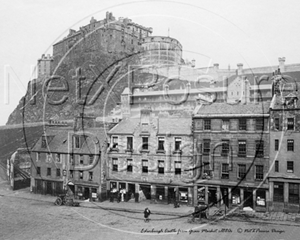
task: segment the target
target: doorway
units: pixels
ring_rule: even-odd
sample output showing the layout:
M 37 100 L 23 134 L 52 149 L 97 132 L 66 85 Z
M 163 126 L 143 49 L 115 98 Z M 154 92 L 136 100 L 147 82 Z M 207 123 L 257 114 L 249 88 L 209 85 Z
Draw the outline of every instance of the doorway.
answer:
M 249 189 L 245 189 L 244 194 L 244 202 L 243 206 L 245 207 L 249 207 L 253 208 L 253 191 Z
M 174 203 L 175 199 L 175 188 L 173 187 L 168 187 L 168 203 L 171 204 L 169 203 Z
M 224 204 L 228 207 L 229 207 L 229 203 L 228 190 L 227 188 L 221 188 L 222 199 Z
M 140 185 L 140 189 L 143 193 L 146 199 L 150 200 L 151 198 L 151 186 L 149 185 Z
M 84 199 L 88 199 L 90 196 L 90 192 L 89 188 L 84 188 Z
M 52 182 L 50 181 L 46 181 L 46 194 L 48 194 L 52 195 Z

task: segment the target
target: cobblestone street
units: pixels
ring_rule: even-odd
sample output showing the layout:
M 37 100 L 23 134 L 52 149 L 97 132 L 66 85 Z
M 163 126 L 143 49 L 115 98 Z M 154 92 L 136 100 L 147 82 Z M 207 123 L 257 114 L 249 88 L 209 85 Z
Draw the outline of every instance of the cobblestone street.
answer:
M 297 235 L 300 231 L 299 224 L 288 222 L 260 222 L 251 221 L 258 218 L 248 219 L 247 221 L 237 218 L 228 219 L 225 221 L 189 223 L 190 218 L 178 212 L 190 211 L 189 208 L 179 208 L 177 215 L 171 206 L 149 205 L 149 209 L 153 209 L 150 223 L 145 223 L 141 211 L 143 204 L 135 204 L 136 208 L 131 210 L 133 203 L 98 203 L 82 202 L 80 207 L 55 206 L 53 203 L 56 197 L 33 194 L 26 190 L 13 191 L 9 190 L 7 185 L 2 183 L 0 190 L 1 226 L 0 224 L 1 239 L 102 239 L 152 239 L 158 235 L 163 239 L 264 239 L 296 239 Z M 251 231 L 246 233 L 239 233 L 240 229 L 243 231 Z M 121 210 L 127 204 L 126 212 Z M 262 232 L 250 232 L 253 231 L 269 231 L 268 233 Z M 159 207 L 166 210 L 158 212 Z M 116 210 L 112 210 L 114 205 Z M 271 232 L 275 230 L 279 232 Z

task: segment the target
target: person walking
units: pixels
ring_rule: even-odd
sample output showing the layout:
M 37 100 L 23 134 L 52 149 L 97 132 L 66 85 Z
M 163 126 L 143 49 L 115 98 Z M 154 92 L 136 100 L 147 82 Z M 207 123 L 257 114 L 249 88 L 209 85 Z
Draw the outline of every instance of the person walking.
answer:
M 147 218 L 150 216 L 151 212 L 147 207 L 144 211 L 144 216 L 145 220 L 143 221 L 148 222 L 150 221 L 151 220 Z

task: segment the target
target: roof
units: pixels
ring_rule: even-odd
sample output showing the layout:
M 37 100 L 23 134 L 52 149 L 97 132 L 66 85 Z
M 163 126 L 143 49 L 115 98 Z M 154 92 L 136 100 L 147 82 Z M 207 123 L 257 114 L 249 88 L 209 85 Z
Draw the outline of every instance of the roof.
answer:
M 68 153 L 70 153 L 70 144 L 68 144 L 68 139 L 77 133 L 71 128 L 57 128 L 53 129 L 49 128 L 43 136 L 46 136 L 48 140 L 47 144 L 47 148 L 42 148 L 42 138 L 41 136 L 32 149 L 32 151 L 37 152 L 37 151 L 42 152 Z M 100 147 L 106 139 L 106 131 L 102 128 L 90 128 L 85 130 L 84 134 L 87 136 L 80 149 L 72 149 L 72 153 L 78 153 L 87 154 L 94 153 L 95 147 L 95 143 L 94 139 L 90 137 L 91 135 L 97 138 L 100 143 Z
M 199 107 L 197 113 L 195 113 L 195 117 L 204 116 L 210 117 L 213 116 L 229 116 L 229 117 L 233 115 L 246 115 L 255 116 L 255 114 L 260 115 L 269 113 L 269 110 L 270 102 L 261 102 L 257 103 L 253 103 L 243 104 L 239 103 L 237 104 L 219 103 L 215 103 L 208 105 L 203 105 Z
M 152 119 L 152 124 L 149 125 L 158 125 L 158 128 L 153 128 L 158 133 L 156 134 L 161 134 L 166 135 L 164 134 L 181 135 L 187 135 L 191 134 L 191 118 L 174 118 L 170 117 L 166 118 L 157 118 L 157 117 Z M 134 134 L 135 131 L 139 129 L 140 125 L 140 119 L 138 118 L 129 118 L 123 120 L 119 123 L 113 128 L 109 131 L 109 134 L 113 135 L 114 134 Z

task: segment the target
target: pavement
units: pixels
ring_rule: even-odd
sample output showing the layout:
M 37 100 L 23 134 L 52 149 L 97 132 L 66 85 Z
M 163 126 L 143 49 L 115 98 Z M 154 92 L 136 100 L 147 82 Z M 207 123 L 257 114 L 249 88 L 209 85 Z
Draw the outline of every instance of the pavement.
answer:
M 173 204 L 166 204 L 150 203 L 150 201 L 143 201 L 136 204 L 132 199 L 128 202 L 109 202 L 111 201 L 98 202 L 82 201 L 76 200 L 76 202 L 80 202 L 80 207 L 93 208 L 99 208 L 110 211 L 116 211 L 138 213 L 142 213 L 147 206 L 150 209 L 152 214 L 159 215 L 164 215 L 182 217 L 190 217 L 194 210 L 194 208 L 186 205 L 182 205 L 178 208 L 174 208 Z M 233 209 L 225 214 L 224 213 L 224 207 L 218 208 L 214 206 L 208 209 L 209 220 L 216 221 L 220 220 L 247 221 L 258 223 L 283 224 L 286 225 L 295 225 L 300 226 L 300 213 L 269 212 L 242 211 L 240 208 Z M 56 198 L 55 196 L 35 194 L 30 192 L 29 188 L 12 191 L 7 183 L 3 181 L 0 184 L 0 196 L 14 197 L 18 198 L 47 202 L 53 205 Z

